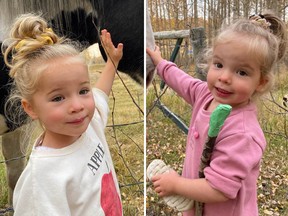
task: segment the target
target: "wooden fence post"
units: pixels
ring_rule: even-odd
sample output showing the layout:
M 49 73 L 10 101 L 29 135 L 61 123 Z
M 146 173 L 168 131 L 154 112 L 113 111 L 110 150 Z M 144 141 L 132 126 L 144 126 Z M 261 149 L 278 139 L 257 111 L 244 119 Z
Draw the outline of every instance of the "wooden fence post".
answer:
M 202 69 L 199 68 L 196 63 L 198 61 L 196 61 L 199 55 L 206 47 L 206 38 L 205 31 L 203 27 L 199 27 L 197 28 L 193 28 L 190 30 L 190 34 L 192 46 L 193 52 L 193 56 L 195 64 L 195 70 L 198 78 L 202 80 L 206 80 L 206 76 L 205 73 L 203 73 Z

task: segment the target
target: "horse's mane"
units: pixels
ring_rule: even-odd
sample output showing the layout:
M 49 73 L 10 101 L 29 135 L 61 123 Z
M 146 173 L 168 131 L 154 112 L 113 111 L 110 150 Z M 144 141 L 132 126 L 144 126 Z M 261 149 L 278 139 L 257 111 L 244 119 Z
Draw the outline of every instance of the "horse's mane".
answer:
M 30 12 L 39 13 L 43 13 L 45 19 L 49 20 L 58 15 L 60 11 L 76 11 L 76 9 L 80 9 L 85 10 L 86 14 L 95 13 L 95 10 L 93 10 L 93 6 L 97 6 L 101 11 L 102 5 L 104 1 L 100 0 L 68 0 L 70 1 L 64 0 L 20 0 L 22 1 L 15 0 L 11 0 L 7 1 L 1 0 L 0 3 L 1 12 L 0 15 L 0 41 L 7 37 L 7 32 L 15 18 L 21 14 Z M 73 24 L 68 21 L 72 20 L 68 17 L 65 17 L 58 19 L 61 23 L 64 19 L 66 28 Z M 69 13 L 61 13 L 65 16 L 69 16 Z M 58 26 L 63 26 L 60 22 Z

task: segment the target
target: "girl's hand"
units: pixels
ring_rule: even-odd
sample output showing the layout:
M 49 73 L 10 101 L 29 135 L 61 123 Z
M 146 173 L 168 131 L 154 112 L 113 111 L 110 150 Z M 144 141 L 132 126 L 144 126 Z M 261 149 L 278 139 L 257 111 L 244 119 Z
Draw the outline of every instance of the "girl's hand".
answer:
M 123 55 L 123 44 L 121 43 L 118 44 L 116 48 L 112 42 L 111 36 L 109 32 L 105 29 L 104 28 L 101 32 L 101 43 L 105 50 L 105 52 L 107 56 L 108 61 L 111 61 L 117 66 Z
M 101 41 L 102 45 L 105 50 L 107 57 L 107 61 L 103 70 L 99 78 L 96 83 L 95 87 L 101 90 L 109 96 L 110 93 L 112 88 L 113 83 L 117 69 L 119 62 L 123 55 L 123 43 L 119 43 L 116 48 L 112 42 L 112 41 L 110 33 L 105 29 L 101 31 Z
M 160 48 L 157 46 L 155 46 L 155 50 L 152 50 L 148 48 L 146 48 L 146 52 L 151 58 L 155 66 L 156 66 L 160 63 L 159 62 L 163 60 L 162 56 L 161 55 Z
M 177 187 L 178 182 L 178 178 L 180 178 L 180 177 L 177 172 L 176 172 L 172 170 L 170 172 L 158 175 L 155 176 L 151 178 L 154 188 L 155 192 L 157 192 L 160 197 L 167 196 L 175 194 L 175 189 L 173 188 Z

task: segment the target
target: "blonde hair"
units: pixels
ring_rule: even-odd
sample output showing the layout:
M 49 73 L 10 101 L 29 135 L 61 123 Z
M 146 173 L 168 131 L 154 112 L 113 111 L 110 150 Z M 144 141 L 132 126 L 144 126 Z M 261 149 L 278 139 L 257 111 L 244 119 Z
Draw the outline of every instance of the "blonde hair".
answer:
M 268 81 L 266 85 L 261 94 L 270 90 L 273 85 L 275 72 L 275 68 L 278 62 L 282 60 L 286 52 L 287 46 L 287 36 L 285 23 L 271 12 L 267 11 L 267 12 L 260 16 L 265 19 L 268 25 L 264 26 L 262 21 L 258 23 L 251 19 L 239 19 L 234 21 L 230 24 L 223 24 L 219 30 L 219 32 L 214 39 L 211 47 L 206 50 L 203 57 L 204 63 L 199 64 L 200 67 L 206 71 L 207 71 L 212 59 L 213 55 L 213 50 L 218 44 L 222 44 L 232 40 L 238 39 L 235 37 L 239 37 L 249 45 L 248 52 L 256 59 L 260 66 L 261 75 L 261 79 L 266 78 Z
M 4 41 L 1 48 L 3 53 L 5 62 L 10 69 L 9 75 L 13 78 L 13 87 L 14 87 L 6 104 L 6 113 L 10 113 L 11 109 L 19 109 L 17 116 L 24 115 L 19 112 L 23 111 L 20 105 L 22 99 L 31 100 L 32 96 L 36 91 L 39 78 L 45 69 L 45 64 L 48 64 L 48 61 L 55 58 L 67 56 L 71 56 L 80 57 L 80 45 L 56 34 L 49 28 L 46 20 L 39 15 L 28 13 L 20 16 L 16 19 L 11 29 L 9 38 Z M 17 124 L 22 124 L 19 122 L 15 122 L 15 118 L 10 120 Z

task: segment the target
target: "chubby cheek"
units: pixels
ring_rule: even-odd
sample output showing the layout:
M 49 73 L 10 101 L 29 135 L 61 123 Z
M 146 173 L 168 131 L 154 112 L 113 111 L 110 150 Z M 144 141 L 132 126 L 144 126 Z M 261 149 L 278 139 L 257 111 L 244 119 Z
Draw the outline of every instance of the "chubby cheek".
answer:
M 54 111 L 47 112 L 47 114 L 45 118 L 46 122 L 49 124 L 58 122 L 62 122 L 65 121 L 65 113 L 63 113 L 63 110 L 59 109 L 54 109 Z
M 239 97 L 248 98 L 250 99 L 255 92 L 255 91 L 256 90 L 252 89 L 238 88 L 238 91 Z

